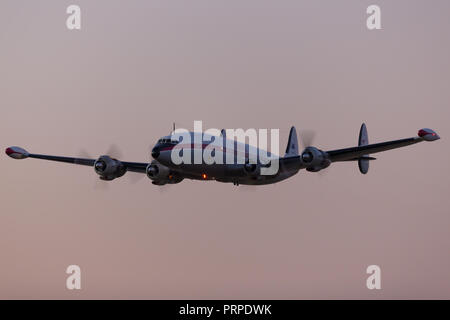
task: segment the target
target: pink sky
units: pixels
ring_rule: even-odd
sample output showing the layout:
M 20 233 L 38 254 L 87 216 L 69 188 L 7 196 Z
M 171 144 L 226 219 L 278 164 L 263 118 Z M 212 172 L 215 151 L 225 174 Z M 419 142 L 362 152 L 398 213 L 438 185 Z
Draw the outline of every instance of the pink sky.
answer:
M 202 120 L 206 128 L 280 128 L 281 148 L 285 146 L 290 126 L 316 130 L 315 146 L 325 150 L 355 146 L 361 121 L 367 124 L 371 142 L 414 136 L 421 127 L 434 128 L 443 139 L 434 143 L 423 143 L 377 155 L 367 175 L 360 175 L 356 163 L 333 164 L 323 175 L 304 171 L 280 184 L 251 188 L 211 182 L 187 181 L 160 190 L 145 177 L 133 185 L 126 176 L 110 183 L 107 190 L 96 188 L 98 177 L 91 168 L 34 160 L 13 161 L 5 155 L 0 156 L 2 210 L 0 216 L 0 298 L 151 298 L 235 298 L 274 299 L 329 298 L 450 298 L 450 199 L 449 194 L 450 40 L 450 1 L 376 1 L 382 11 L 382 31 L 367 31 L 365 8 L 375 1 L 134 1 L 75 1 L 82 9 L 82 30 L 67 31 L 65 8 L 74 1 L 4 1 L 0 2 L 1 75 L 0 80 L 1 148 L 17 145 L 35 153 L 76 156 L 84 149 L 95 157 L 104 153 L 112 142 L 120 147 L 127 161 L 149 161 L 149 149 L 159 137 L 169 133 L 173 121 L 190 128 L 195 120 Z M 68 291 L 65 286 L 67 265 L 78 264 L 82 272 L 82 291 Z M 382 269 L 382 290 L 366 289 L 366 267 L 375 263 Z

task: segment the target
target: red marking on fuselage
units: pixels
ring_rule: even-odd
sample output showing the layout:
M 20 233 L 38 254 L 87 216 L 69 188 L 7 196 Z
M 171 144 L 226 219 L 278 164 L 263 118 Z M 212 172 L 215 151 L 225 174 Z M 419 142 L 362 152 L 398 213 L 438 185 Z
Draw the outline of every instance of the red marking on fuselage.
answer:
M 196 149 L 201 145 L 191 144 L 187 144 L 183 145 L 173 145 L 162 148 L 160 151 L 171 151 L 176 146 L 178 146 L 178 148 L 187 149 Z M 219 150 L 225 153 L 229 153 L 232 151 L 234 151 L 235 156 L 239 150 L 239 147 L 236 149 L 233 148 L 229 149 L 218 146 L 216 146 L 215 149 L 221 149 Z M 208 145 L 210 144 L 202 144 L 201 147 L 203 151 Z M 249 153 L 247 152 L 245 152 L 245 157 L 249 157 Z

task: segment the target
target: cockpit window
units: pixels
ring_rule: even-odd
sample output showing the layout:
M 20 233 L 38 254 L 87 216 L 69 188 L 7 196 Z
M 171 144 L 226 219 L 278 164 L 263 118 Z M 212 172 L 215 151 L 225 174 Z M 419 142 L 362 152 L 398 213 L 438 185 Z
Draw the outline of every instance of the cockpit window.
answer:
M 159 139 L 158 142 L 160 144 L 178 144 L 178 141 L 169 139 L 162 138 L 164 139 Z

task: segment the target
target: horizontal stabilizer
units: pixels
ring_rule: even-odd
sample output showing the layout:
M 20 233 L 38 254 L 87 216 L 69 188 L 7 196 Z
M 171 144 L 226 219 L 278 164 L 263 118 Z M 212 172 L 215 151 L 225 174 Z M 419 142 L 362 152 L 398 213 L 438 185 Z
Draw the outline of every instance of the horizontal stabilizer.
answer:
M 360 160 L 376 160 L 376 158 L 375 157 L 367 156 L 363 156 L 358 159 Z
M 355 158 L 344 160 L 342 161 L 352 161 L 367 160 L 367 161 L 376 160 L 377 158 L 369 156 L 360 156 L 362 157 Z

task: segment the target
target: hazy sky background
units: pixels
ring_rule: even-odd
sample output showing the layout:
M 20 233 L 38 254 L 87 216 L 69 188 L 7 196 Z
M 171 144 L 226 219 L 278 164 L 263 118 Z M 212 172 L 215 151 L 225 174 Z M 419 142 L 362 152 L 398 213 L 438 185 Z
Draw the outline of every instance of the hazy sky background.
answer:
M 378 154 L 367 175 L 360 175 L 356 163 L 335 163 L 322 175 L 305 172 L 278 184 L 253 188 L 210 182 L 186 181 L 160 190 L 145 177 L 133 185 L 126 176 L 110 183 L 107 190 L 96 188 L 98 177 L 91 168 L 36 160 L 13 161 L 4 154 L 0 156 L 2 210 L 0 216 L 0 298 L 235 298 L 288 298 L 450 298 L 450 199 L 449 195 L 450 39 L 450 1 L 247 1 L 30 1 L 4 0 L 0 2 L 0 142 L 2 150 L 15 144 L 35 153 L 77 156 L 83 149 L 97 158 L 113 143 L 121 148 L 126 161 L 149 161 L 149 149 L 159 137 L 169 133 L 173 121 L 190 128 L 195 120 L 202 120 L 207 128 L 280 128 L 281 148 L 285 146 L 290 126 L 317 131 L 315 146 L 327 150 L 356 145 L 360 122 L 366 122 L 371 142 L 414 136 L 421 127 L 433 127 L 443 139 Z M 382 8 L 382 31 L 369 31 L 366 27 L 366 7 L 375 3 Z M 77 3 L 82 9 L 82 30 L 70 32 L 66 27 L 66 7 Z M 78 264 L 82 272 L 82 291 L 70 291 L 65 288 L 67 265 Z M 375 263 L 382 269 L 382 291 L 366 289 L 366 268 Z

